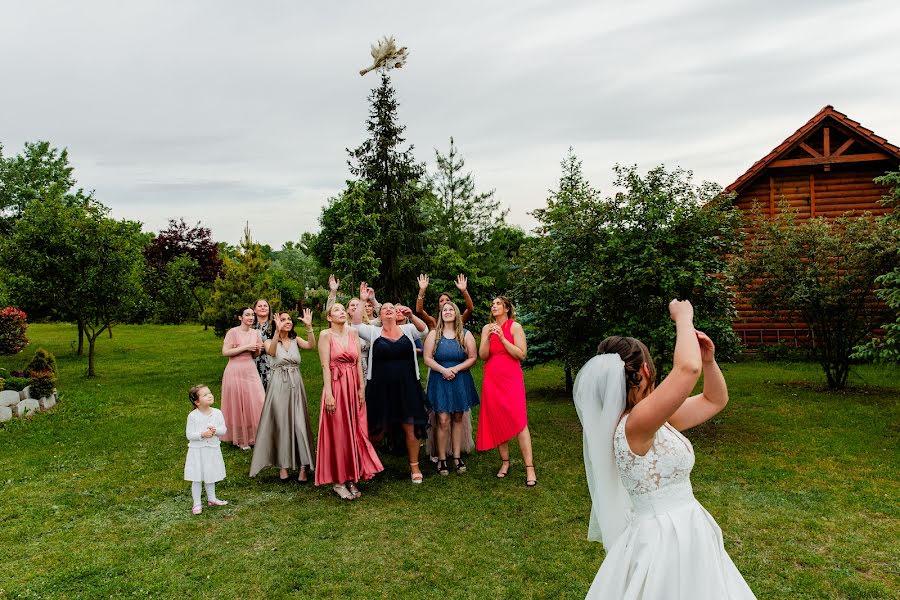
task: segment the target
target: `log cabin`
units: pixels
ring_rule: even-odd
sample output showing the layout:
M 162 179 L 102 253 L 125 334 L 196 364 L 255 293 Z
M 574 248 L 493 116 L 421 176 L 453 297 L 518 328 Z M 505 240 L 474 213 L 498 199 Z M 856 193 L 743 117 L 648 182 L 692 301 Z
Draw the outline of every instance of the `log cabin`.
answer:
M 779 213 L 781 203 L 785 202 L 797 212 L 798 223 L 816 217 L 833 218 L 852 211 L 883 215 L 888 209 L 878 202 L 888 191 L 872 179 L 900 167 L 900 148 L 828 105 L 728 186 L 724 190 L 736 194 L 735 205 L 749 217 L 754 203 L 759 203 L 766 214 L 773 216 Z M 757 311 L 738 292 L 735 330 L 746 348 L 782 343 L 798 345 L 809 342 L 809 331 L 804 324 L 785 314 L 777 316 Z M 753 227 L 747 227 L 748 237 L 753 235 Z

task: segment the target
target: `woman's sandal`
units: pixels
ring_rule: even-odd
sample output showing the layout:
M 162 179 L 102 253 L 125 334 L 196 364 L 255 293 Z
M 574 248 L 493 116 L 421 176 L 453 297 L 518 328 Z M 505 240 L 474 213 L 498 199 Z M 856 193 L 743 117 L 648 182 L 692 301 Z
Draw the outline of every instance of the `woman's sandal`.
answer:
M 526 487 L 531 488 L 535 487 L 538 483 L 536 478 L 534 479 L 526 479 L 525 483 Z M 534 465 L 525 465 L 526 469 L 529 468 L 534 469 Z
M 417 473 L 411 473 L 411 480 L 413 484 L 419 484 L 423 483 L 424 476 L 421 472 Z M 416 462 L 414 463 L 409 463 L 410 468 L 420 465 Z
M 502 466 L 501 464 L 501 469 L 496 475 L 497 478 L 504 478 L 508 475 L 509 465 L 510 462 L 508 458 L 507 460 L 501 460 Z M 503 464 L 507 465 L 504 471 Z
M 333 489 L 337 495 L 341 498 L 345 500 L 354 500 L 355 496 L 349 491 L 345 485 L 341 484 L 334 484 Z
M 454 458 L 455 468 L 457 474 L 462 474 L 466 472 L 467 468 L 465 464 L 461 458 Z
M 449 475 L 449 468 L 446 459 L 442 460 L 439 460 L 437 464 L 437 471 L 440 475 L 445 476 Z
M 354 483 L 350 483 L 348 487 L 349 492 L 355 497 L 353 498 L 357 498 L 361 497 L 361 493 L 355 485 Z

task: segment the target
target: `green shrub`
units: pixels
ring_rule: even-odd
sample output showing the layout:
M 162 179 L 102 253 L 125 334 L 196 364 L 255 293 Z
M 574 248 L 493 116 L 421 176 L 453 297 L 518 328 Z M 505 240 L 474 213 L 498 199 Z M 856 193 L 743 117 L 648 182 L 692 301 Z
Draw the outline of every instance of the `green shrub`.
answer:
M 24 389 L 29 384 L 29 380 L 24 377 L 19 377 L 11 376 L 5 379 L 4 390 L 9 390 L 20 391 Z
M 30 389 L 30 394 L 32 398 L 41 398 L 51 396 L 56 384 L 56 376 L 53 371 L 49 370 L 33 372 L 28 382 Z
M 47 371 L 51 371 L 54 375 L 58 373 L 57 364 L 54 355 L 42 348 L 39 348 L 35 353 L 33 357 L 25 369 L 26 373 L 31 374 Z
M 5 388 L 5 379 L 2 377 L 0 377 L 0 390 L 4 390 Z

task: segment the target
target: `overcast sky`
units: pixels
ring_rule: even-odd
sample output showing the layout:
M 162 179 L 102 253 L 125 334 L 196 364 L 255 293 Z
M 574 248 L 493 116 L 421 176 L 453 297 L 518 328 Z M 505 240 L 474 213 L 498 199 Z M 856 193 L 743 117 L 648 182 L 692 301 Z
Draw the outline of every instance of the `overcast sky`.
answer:
M 590 2 L 519 0 L 515 2 L 396 2 L 78 1 L 0 0 L 0 139 L 6 156 L 19 152 L 25 141 L 44 140 L 68 149 L 78 180 L 119 217 L 138 220 L 155 232 L 175 217 L 210 226 L 216 239 L 236 243 L 247 220 L 256 239 L 274 246 L 317 228 L 321 206 L 341 189 L 348 174 L 345 149 L 364 140 L 368 91 L 379 83 L 377 74 L 357 75 L 370 62 L 369 44 L 388 33 L 410 49 L 409 63 L 391 76 L 400 101 L 399 116 L 418 159 L 433 167 L 435 148 L 445 152 L 453 135 L 479 190 L 493 189 L 510 211 L 509 220 L 530 230 L 535 222 L 527 213 L 540 205 L 559 178 L 559 163 L 572 145 L 593 185 L 610 194 L 614 163 L 636 164 L 644 170 L 661 163 L 693 170 L 696 178 L 727 185 L 828 103 L 895 144 L 900 144 L 900 3 L 896 1 L 649 0 Z

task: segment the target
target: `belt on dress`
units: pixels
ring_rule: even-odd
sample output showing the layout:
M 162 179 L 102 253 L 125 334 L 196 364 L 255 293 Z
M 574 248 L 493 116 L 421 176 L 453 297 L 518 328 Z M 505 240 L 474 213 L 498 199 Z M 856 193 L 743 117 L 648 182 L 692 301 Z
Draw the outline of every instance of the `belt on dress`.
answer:
M 282 382 L 290 382 L 294 387 L 298 384 L 299 380 L 295 380 L 295 377 L 299 378 L 299 365 L 293 364 L 288 365 L 282 364 L 275 368 L 275 372 L 281 372 Z

